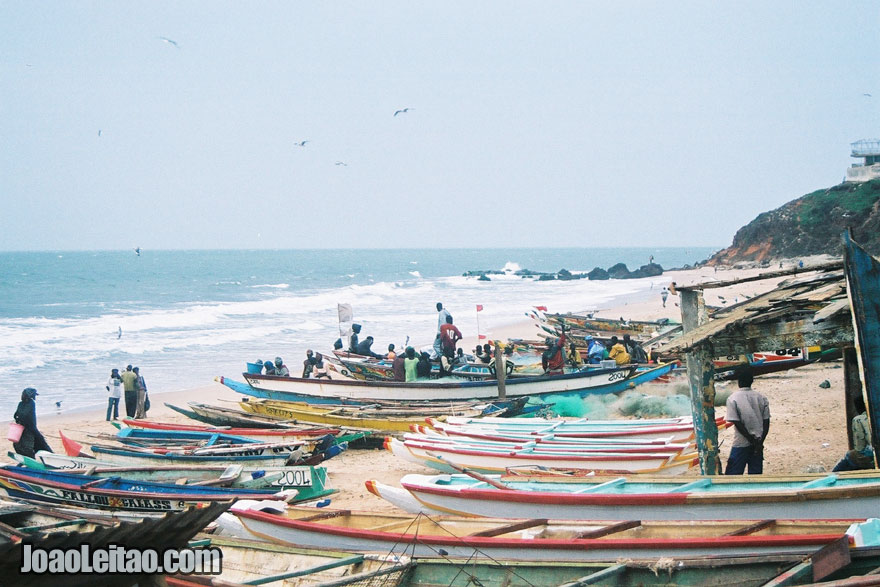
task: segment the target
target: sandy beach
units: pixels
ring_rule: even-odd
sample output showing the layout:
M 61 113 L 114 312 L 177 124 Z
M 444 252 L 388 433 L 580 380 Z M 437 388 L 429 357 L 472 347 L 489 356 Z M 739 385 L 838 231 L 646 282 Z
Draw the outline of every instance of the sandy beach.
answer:
M 810 365 L 799 369 L 758 377 L 752 387 L 768 397 L 771 411 L 771 430 L 765 446 L 764 474 L 792 474 L 810 471 L 829 471 L 847 450 L 847 425 L 843 401 L 843 370 L 840 361 Z M 393 511 L 394 507 L 368 493 L 363 482 L 372 478 L 395 486 L 402 475 L 413 472 L 431 473 L 431 470 L 400 461 L 384 450 L 356 450 L 352 449 L 326 462 L 332 486 L 340 491 L 332 498 L 333 506 L 372 511 Z M 715 280 L 729 280 L 759 273 L 758 269 L 700 269 L 668 272 L 656 279 L 652 287 L 617 300 L 614 304 L 596 309 L 596 316 L 645 320 L 663 318 L 681 320 L 677 296 L 670 296 L 664 309 L 660 297 L 660 289 L 674 280 L 679 286 Z M 114 428 L 105 421 L 106 406 L 66 413 L 53 413 L 54 406 L 42 403 L 37 398 L 38 425 L 55 451 L 62 451 L 58 430 L 86 445 L 93 442 L 91 435 L 114 432 Z M 187 418 L 165 407 L 164 402 L 185 406 L 189 401 L 232 406 L 242 397 L 217 382 L 207 382 L 203 387 L 179 392 L 151 394 L 152 408 L 149 415 L 152 420 L 184 422 Z M 763 292 L 775 286 L 781 278 L 743 283 L 732 287 L 706 290 L 706 304 L 714 305 Z M 537 332 L 532 322 L 521 320 L 488 333 L 492 339 L 521 338 L 537 338 Z M 684 393 L 687 381 L 683 376 L 668 384 L 647 384 L 637 388 L 638 393 L 662 396 Z M 722 462 L 726 462 L 732 439 L 732 431 L 720 432 Z M 735 381 L 716 384 L 717 394 L 724 394 L 735 389 Z M 466 336 L 461 344 L 468 351 L 476 344 L 475 336 Z M 552 311 L 581 311 L 577 308 L 551 308 Z M 240 379 L 238 373 L 216 373 Z M 716 408 L 718 415 L 724 416 L 724 406 Z M 11 443 L 4 439 L 4 448 L 11 451 Z M 827 380 L 830 388 L 820 388 L 819 384 Z

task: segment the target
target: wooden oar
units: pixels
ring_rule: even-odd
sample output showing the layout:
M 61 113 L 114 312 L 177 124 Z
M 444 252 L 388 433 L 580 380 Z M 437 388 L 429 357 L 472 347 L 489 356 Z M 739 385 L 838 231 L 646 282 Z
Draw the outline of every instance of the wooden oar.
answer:
M 453 469 L 459 472 L 467 475 L 475 479 L 488 484 L 499 489 L 508 490 L 508 487 L 502 483 L 470 469 L 458 466 L 442 456 L 429 453 L 426 453 L 429 457 L 434 458 L 443 462 Z

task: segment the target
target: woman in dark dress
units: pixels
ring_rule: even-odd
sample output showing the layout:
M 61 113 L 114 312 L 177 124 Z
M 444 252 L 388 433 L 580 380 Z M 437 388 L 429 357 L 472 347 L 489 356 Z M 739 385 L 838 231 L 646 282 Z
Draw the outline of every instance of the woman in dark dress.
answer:
M 53 452 L 42 435 L 37 428 L 35 405 L 36 389 L 30 387 L 23 390 L 20 401 L 14 414 L 14 421 L 25 428 L 18 442 L 12 444 L 14 449 L 17 453 L 33 458 L 38 450 Z

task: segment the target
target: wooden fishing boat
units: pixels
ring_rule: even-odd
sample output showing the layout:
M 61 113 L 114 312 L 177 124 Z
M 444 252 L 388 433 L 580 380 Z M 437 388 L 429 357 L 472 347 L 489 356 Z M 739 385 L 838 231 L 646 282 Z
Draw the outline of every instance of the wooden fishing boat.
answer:
M 0 502 L 0 574 L 4 583 L 21 587 L 92 586 L 97 585 L 120 586 L 135 584 L 153 584 L 154 578 L 136 574 L 44 573 L 23 573 L 23 543 L 29 544 L 32 548 L 50 551 L 54 549 L 79 550 L 86 544 L 94 552 L 101 550 L 110 551 L 121 546 L 131 550 L 153 549 L 160 552 L 169 549 L 182 549 L 188 545 L 188 541 L 210 524 L 228 508 L 231 502 L 215 502 L 200 508 L 154 516 L 144 512 L 139 513 L 136 520 L 109 518 L 105 512 L 78 507 L 74 513 L 67 513 L 54 507 L 16 502 Z
M 56 504 L 80 506 L 102 509 L 114 509 L 151 512 L 180 511 L 192 507 L 203 507 L 212 502 L 242 499 L 280 499 L 280 493 L 263 490 L 237 489 L 221 487 L 166 484 L 143 481 L 131 481 L 117 477 L 99 477 L 66 473 L 59 471 L 44 471 L 8 465 L 0 468 L 0 494 L 10 497 Z
M 459 467 L 482 473 L 504 473 L 509 467 L 538 466 L 557 468 L 589 470 L 598 473 L 652 473 L 662 475 L 680 475 L 698 463 L 696 454 L 628 452 L 589 452 L 585 450 L 569 451 L 549 451 L 533 447 L 514 450 L 493 450 L 481 447 L 446 445 L 438 443 L 403 441 L 388 437 L 385 444 L 386 449 L 399 458 L 443 472 L 455 472 Z
M 101 445 L 91 445 L 91 452 L 99 458 L 109 462 L 126 465 L 139 464 L 147 466 L 174 464 L 188 465 L 193 464 L 240 464 L 257 467 L 318 465 L 331 456 L 338 454 L 345 449 L 345 444 L 330 446 L 326 451 L 310 453 L 297 450 L 274 453 L 271 448 L 255 446 L 249 449 L 232 448 L 225 452 L 210 454 L 194 454 L 190 452 L 177 451 L 157 452 L 130 447 L 123 448 Z
M 9 452 L 8 456 L 16 462 L 29 468 L 40 470 L 60 470 L 68 473 L 92 475 L 98 477 L 121 477 L 135 481 L 153 481 L 165 483 L 223 486 L 227 487 L 269 490 L 275 492 L 296 490 L 297 494 L 293 501 L 299 502 L 322 498 L 338 491 L 328 487 L 327 474 L 325 467 L 299 466 L 254 467 L 238 465 L 206 465 L 124 466 L 117 463 L 101 461 L 92 458 L 68 456 L 38 450 L 34 458 Z
M 320 379 L 306 379 L 259 375 L 244 373 L 249 388 L 232 388 L 237 391 L 254 397 L 286 401 L 304 401 L 320 403 L 339 403 L 340 399 L 370 403 L 376 401 L 400 401 L 403 397 L 413 401 L 445 401 L 492 400 L 498 396 L 497 381 L 454 381 L 443 379 L 409 383 L 403 382 L 331 381 Z M 617 393 L 669 373 L 676 364 L 669 363 L 635 374 L 637 367 L 633 365 L 603 369 L 593 369 L 565 375 L 514 378 L 506 382 L 506 395 L 510 398 L 529 396 L 538 398 L 556 395 L 570 395 L 583 396 L 596 393 Z
M 259 442 L 293 442 L 306 440 L 314 441 L 328 435 L 338 437 L 342 432 L 339 428 L 319 427 L 303 427 L 299 429 L 283 428 L 223 428 L 166 422 L 159 422 L 142 419 L 132 420 L 124 419 L 123 423 L 133 429 L 141 429 L 165 431 L 196 432 L 202 435 L 232 435 L 237 437 Z M 342 441 L 351 440 L 342 437 Z
M 679 480 L 669 478 L 617 477 L 585 477 L 576 479 L 509 477 L 496 476 L 446 475 L 431 476 L 410 474 L 403 477 L 399 483 L 420 502 L 437 512 L 458 515 L 496 517 L 513 515 L 518 518 L 547 517 L 555 519 L 652 520 L 708 520 L 717 519 L 740 520 L 756 518 L 819 519 L 855 518 L 880 509 L 880 470 L 864 472 L 776 477 L 753 476 L 743 477 L 709 476 Z M 367 488 L 375 493 L 378 482 L 370 481 Z
M 168 428 L 137 428 L 125 427 L 118 430 L 115 439 L 121 443 L 142 446 L 181 446 L 192 447 L 201 452 L 211 452 L 214 447 L 236 447 L 247 449 L 263 446 L 274 452 L 301 450 L 311 451 L 318 443 L 326 446 L 335 443 L 335 436 L 327 435 L 319 437 L 294 437 L 290 439 L 274 436 L 258 438 L 234 435 L 224 432 L 189 430 L 180 430 Z
M 420 427 L 419 432 L 407 433 L 402 436 L 402 440 L 440 445 L 478 448 L 483 447 L 492 450 L 503 450 L 512 451 L 530 449 L 538 449 L 549 452 L 560 451 L 564 452 L 583 451 L 590 452 L 601 451 L 643 453 L 656 453 L 679 454 L 695 451 L 695 445 L 691 442 L 674 443 L 666 439 L 567 438 L 553 439 L 538 437 L 529 439 L 483 438 L 448 436 L 430 428 Z
M 308 433 L 315 427 L 302 426 L 226 407 L 189 402 L 189 409 L 165 403 L 165 406 L 193 420 L 205 423 L 210 426 L 234 429 L 269 429 L 290 430 L 294 432 L 301 431 Z M 145 423 L 149 423 L 149 420 L 133 420 L 139 425 Z
M 774 553 L 814 551 L 841 538 L 850 527 L 852 521 L 779 521 L 763 524 L 758 521 L 684 521 L 666 522 L 568 521 L 489 519 L 418 515 L 395 515 L 295 507 L 290 507 L 280 514 L 248 509 L 248 502 L 241 502 L 230 510 L 250 533 L 264 540 L 301 547 L 334 549 L 360 553 L 405 554 L 428 557 L 445 556 L 500 560 L 604 561 L 633 558 L 692 557 L 724 554 L 746 556 Z
M 509 424 L 502 420 L 490 418 L 476 419 L 463 419 L 451 417 L 442 421 L 429 418 L 425 421 L 433 429 L 448 436 L 493 440 L 515 441 L 564 440 L 575 438 L 663 440 L 670 442 L 686 442 L 694 439 L 694 428 L 691 419 L 654 419 L 602 421 L 529 418 L 520 420 L 510 420 Z M 715 423 L 720 426 L 730 426 L 723 419 L 718 418 Z M 420 427 L 417 431 L 424 432 Z
M 267 400 L 248 400 L 240 402 L 240 406 L 245 410 L 295 421 L 316 423 L 351 428 L 363 428 L 391 432 L 409 431 L 413 425 L 424 425 L 426 416 L 431 415 L 442 418 L 448 415 L 459 415 L 471 417 L 482 415 L 491 409 L 492 404 L 463 404 L 448 406 L 425 407 L 426 413 L 418 408 L 394 408 L 351 406 L 341 406 L 330 408 L 300 402 L 296 403 Z M 506 409 L 497 409 L 490 413 L 504 413 Z
M 518 587 L 605 584 L 650 586 L 727 584 L 742 587 L 755 587 L 766 584 L 775 578 L 789 585 L 798 585 L 823 580 L 837 580 L 864 575 L 880 566 L 880 547 L 847 547 L 839 540 L 814 553 L 768 554 L 749 556 L 733 556 L 718 554 L 696 558 L 655 559 L 645 558 L 595 562 L 490 560 L 447 557 L 417 557 L 309 549 L 249 539 L 200 534 L 190 544 L 195 548 L 220 548 L 223 554 L 223 568 L 221 574 L 210 579 L 193 576 L 170 576 L 165 579 L 172 587 L 192 587 L 200 585 L 242 585 L 269 584 L 283 580 L 286 587 L 299 587 L 318 584 L 337 587 L 361 585 L 410 586 L 421 585 L 467 587 L 471 585 Z

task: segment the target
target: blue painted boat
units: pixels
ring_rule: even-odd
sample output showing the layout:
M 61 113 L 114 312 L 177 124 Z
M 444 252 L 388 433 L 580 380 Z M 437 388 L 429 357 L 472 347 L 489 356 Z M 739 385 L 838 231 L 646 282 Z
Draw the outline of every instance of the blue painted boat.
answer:
M 409 402 L 495 400 L 498 394 L 496 381 L 468 381 L 440 379 L 422 382 L 352 381 L 295 378 L 263 375 L 245 374 L 248 385 L 219 378 L 221 383 L 240 393 L 264 399 L 317 403 L 338 403 L 352 402 L 365 404 L 405 400 Z M 552 376 L 523 377 L 509 380 L 505 385 L 507 398 L 528 397 L 545 398 L 550 396 L 567 395 L 581 397 L 593 394 L 619 393 L 667 374 L 676 366 L 678 362 L 660 365 L 645 371 L 638 371 L 635 365 Z
M 103 509 L 152 512 L 180 511 L 190 507 L 204 507 L 213 502 L 243 499 L 278 499 L 278 494 L 264 490 L 234 489 L 221 487 L 177 485 L 125 479 L 118 477 L 100 477 L 52 471 L 44 471 L 8 465 L 0 468 L 0 493 L 10 497 L 66 505 Z

